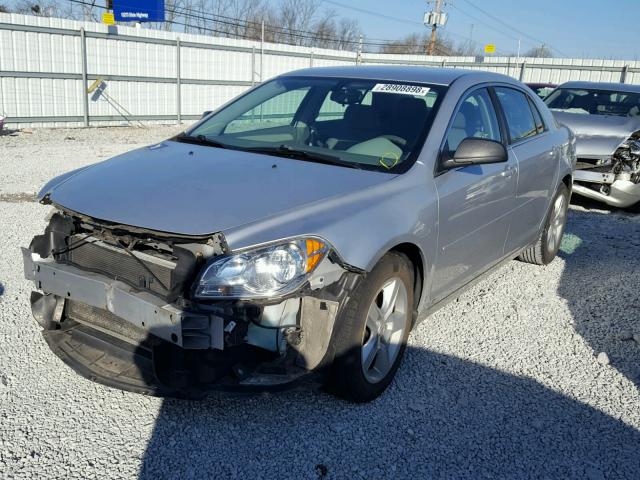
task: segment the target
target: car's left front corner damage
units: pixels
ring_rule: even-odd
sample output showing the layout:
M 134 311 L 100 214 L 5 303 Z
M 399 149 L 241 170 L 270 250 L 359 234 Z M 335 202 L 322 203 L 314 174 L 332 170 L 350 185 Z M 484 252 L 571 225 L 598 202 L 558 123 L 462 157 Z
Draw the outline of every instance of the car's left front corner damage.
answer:
M 337 317 L 362 277 L 363 273 L 344 264 L 335 252 L 328 252 L 300 287 L 281 297 L 254 299 L 203 299 L 194 295 L 194 286 L 211 260 L 230 254 L 223 235 L 217 234 L 195 238 L 164 234 L 103 222 L 59 208 L 52 216 L 44 234 L 34 237 L 29 248 L 23 248 L 25 276 L 34 282 L 36 289 L 31 296 L 32 312 L 52 350 L 81 375 L 101 383 L 141 393 L 178 396 L 199 396 L 211 389 L 278 388 L 312 376 L 306 375 L 312 372 L 322 373 L 333 360 L 331 342 Z

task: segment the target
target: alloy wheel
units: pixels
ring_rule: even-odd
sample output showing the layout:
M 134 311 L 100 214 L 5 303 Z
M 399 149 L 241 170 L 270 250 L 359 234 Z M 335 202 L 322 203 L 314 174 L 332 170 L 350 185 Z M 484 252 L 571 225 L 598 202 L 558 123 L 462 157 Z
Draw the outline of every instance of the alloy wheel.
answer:
M 363 336 L 361 355 L 362 368 L 365 378 L 371 383 L 377 383 L 384 379 L 391 369 L 401 349 L 403 337 L 409 322 L 409 311 L 407 289 L 400 278 L 395 277 L 386 281 L 375 297 L 368 311 Z
M 551 219 L 547 233 L 547 247 L 550 252 L 555 252 L 559 246 L 561 239 L 566 219 L 566 215 L 567 211 L 566 206 L 566 200 L 564 195 L 559 195 L 555 200 Z

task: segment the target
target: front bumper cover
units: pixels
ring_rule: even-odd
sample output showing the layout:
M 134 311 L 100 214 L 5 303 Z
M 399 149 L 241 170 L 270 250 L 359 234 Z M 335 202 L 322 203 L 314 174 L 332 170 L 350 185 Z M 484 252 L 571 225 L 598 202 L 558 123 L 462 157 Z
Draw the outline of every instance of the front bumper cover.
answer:
M 627 208 L 639 202 L 640 202 L 640 183 L 635 183 L 630 180 L 630 175 L 625 173 L 617 175 L 609 172 L 600 172 L 585 170 L 576 170 L 574 173 L 574 182 L 573 191 L 580 195 L 593 199 L 618 208 Z M 587 187 L 586 184 L 597 185 L 604 185 L 608 186 L 608 193 L 604 193 L 595 189 Z
M 210 390 L 276 390 L 314 381 L 322 373 L 332 360 L 331 343 L 334 323 L 339 311 L 359 282 L 361 274 L 341 270 L 339 279 L 320 289 L 300 291 L 298 318 L 301 331 L 286 340 L 285 353 L 280 355 L 246 343 L 251 336 L 243 329 L 229 329 L 231 324 L 244 322 L 251 329 L 257 326 L 249 320 L 240 320 L 247 305 L 202 305 L 188 304 L 192 309 L 181 308 L 147 292 L 138 290 L 125 283 L 47 259 L 25 248 L 23 252 L 25 274 L 43 293 L 33 291 L 31 302 L 34 316 L 44 329 L 44 338 L 53 352 L 82 376 L 109 386 L 144 394 L 192 398 L 200 397 Z M 283 340 L 287 330 L 271 330 L 277 339 Z M 279 305 L 247 309 L 265 312 Z
M 180 309 L 147 292 L 137 290 L 125 283 L 94 273 L 81 270 L 73 266 L 57 263 L 50 259 L 43 259 L 36 253 L 27 248 L 22 248 L 25 277 L 33 281 L 38 289 L 61 298 L 67 298 L 111 313 L 150 334 L 184 348 L 223 349 L 223 319 L 216 315 Z

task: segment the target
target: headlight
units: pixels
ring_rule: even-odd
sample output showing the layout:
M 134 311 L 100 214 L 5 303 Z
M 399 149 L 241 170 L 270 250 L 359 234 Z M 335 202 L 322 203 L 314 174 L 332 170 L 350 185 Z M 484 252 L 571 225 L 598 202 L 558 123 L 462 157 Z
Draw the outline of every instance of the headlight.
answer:
M 261 298 L 287 294 L 300 287 L 328 252 L 328 246 L 322 241 L 315 238 L 302 238 L 287 241 L 264 247 L 215 258 L 205 267 L 195 291 L 195 295 L 200 298 Z

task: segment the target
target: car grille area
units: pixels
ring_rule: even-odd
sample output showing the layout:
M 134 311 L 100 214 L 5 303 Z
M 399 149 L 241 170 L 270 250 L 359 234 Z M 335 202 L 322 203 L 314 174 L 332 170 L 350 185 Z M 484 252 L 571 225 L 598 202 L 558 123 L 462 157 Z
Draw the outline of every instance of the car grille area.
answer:
M 70 247 L 66 261 L 76 267 L 105 275 L 124 282 L 134 287 L 149 291 L 164 297 L 169 296 L 175 289 L 177 281 L 175 274 L 177 263 L 145 253 L 135 251 L 131 253 L 122 248 L 113 246 L 94 239 L 83 240 L 81 236 L 77 241 L 74 235 L 70 240 L 70 245 L 77 245 Z

